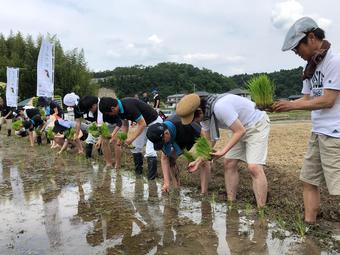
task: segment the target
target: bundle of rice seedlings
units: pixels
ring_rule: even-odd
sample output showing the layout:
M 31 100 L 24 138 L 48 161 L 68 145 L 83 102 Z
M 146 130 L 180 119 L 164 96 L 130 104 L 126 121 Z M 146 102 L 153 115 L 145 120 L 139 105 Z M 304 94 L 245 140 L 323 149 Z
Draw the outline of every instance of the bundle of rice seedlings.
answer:
M 19 119 L 20 120 L 16 120 L 16 121 L 12 123 L 12 129 L 16 131 L 19 131 L 23 125 L 23 121 Z
M 51 142 L 54 138 L 54 136 L 53 127 L 49 127 L 47 130 L 47 137 Z
M 258 109 L 263 110 L 270 110 L 273 103 L 274 94 L 275 90 L 275 86 L 273 82 L 269 79 L 267 75 L 260 75 L 256 77 L 253 77 L 249 82 L 248 80 L 247 86 L 250 93 L 252 99 L 255 103 Z
M 127 133 L 122 131 L 119 131 L 117 135 L 118 140 L 123 141 L 121 142 L 125 142 L 125 141 L 127 138 Z
M 42 132 L 40 128 L 35 128 L 34 130 L 37 136 L 41 136 L 42 134 Z
M 39 113 L 41 117 L 42 120 L 46 120 L 46 114 L 43 108 L 42 107 L 38 107 L 39 111 Z
M 97 123 L 91 123 L 91 124 L 88 128 L 87 130 L 93 137 L 98 138 L 100 135 L 100 131 L 97 125 L 95 124 Z
M 38 97 L 33 97 L 32 102 L 32 106 L 37 107 L 38 105 Z
M 72 140 L 74 139 L 74 136 L 76 132 L 76 129 L 75 128 L 71 128 L 67 130 L 66 130 L 64 134 L 65 139 Z
M 205 160 L 211 160 L 211 156 L 210 153 L 212 152 L 212 148 L 210 144 L 206 138 L 204 137 L 198 137 L 200 138 L 196 139 L 195 148 L 196 153 L 195 153 L 197 157 L 200 157 Z
M 107 124 L 105 123 L 103 123 L 100 127 L 100 134 L 102 138 L 109 139 L 111 138 L 111 133 Z
M 183 152 L 183 156 L 190 162 L 195 161 L 196 159 L 196 158 L 193 153 L 189 151 L 186 149 L 184 149 Z

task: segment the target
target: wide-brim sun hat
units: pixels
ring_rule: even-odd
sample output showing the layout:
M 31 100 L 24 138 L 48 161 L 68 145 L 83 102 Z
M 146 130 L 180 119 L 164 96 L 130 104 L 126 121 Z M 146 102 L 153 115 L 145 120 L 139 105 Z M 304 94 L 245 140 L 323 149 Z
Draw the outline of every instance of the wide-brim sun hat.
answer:
M 78 95 L 77 95 L 73 92 L 71 93 L 69 93 L 64 96 L 63 101 L 63 102 L 66 106 L 71 107 L 78 105 L 79 99 L 80 99 Z
M 194 94 L 189 94 L 184 96 L 178 103 L 176 107 L 176 113 L 181 119 L 182 124 L 186 125 L 190 124 L 193 120 L 195 112 L 200 105 L 200 97 L 196 94 L 192 93 Z
M 308 17 L 303 17 L 296 21 L 289 29 L 287 33 L 282 47 L 282 51 L 286 51 L 294 49 L 299 43 L 306 35 L 306 33 L 313 31 L 318 28 L 317 24 L 312 18 Z

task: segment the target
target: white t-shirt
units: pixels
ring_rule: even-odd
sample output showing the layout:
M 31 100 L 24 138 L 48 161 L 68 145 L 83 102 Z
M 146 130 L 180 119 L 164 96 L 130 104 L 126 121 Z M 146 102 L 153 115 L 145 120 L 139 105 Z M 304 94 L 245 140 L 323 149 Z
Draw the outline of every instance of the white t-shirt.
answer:
M 255 108 L 255 103 L 248 99 L 247 98 L 231 94 L 227 94 L 216 102 L 214 106 L 214 112 L 217 119 L 217 124 L 219 128 L 226 129 L 230 127 L 238 118 L 245 128 L 248 128 L 254 125 L 263 118 L 264 114 L 265 113 Z M 203 130 L 208 131 L 210 124 L 210 119 L 201 123 Z
M 323 61 L 318 65 L 316 70 L 312 78 L 304 80 L 303 85 L 302 94 L 306 94 L 312 97 L 318 97 L 324 95 L 324 89 L 340 90 L 340 55 L 332 53 L 329 49 Z M 336 99 L 335 103 L 332 108 L 316 110 L 311 111 L 312 127 L 312 132 L 319 133 L 338 138 L 340 138 L 340 96 L 338 95 Z

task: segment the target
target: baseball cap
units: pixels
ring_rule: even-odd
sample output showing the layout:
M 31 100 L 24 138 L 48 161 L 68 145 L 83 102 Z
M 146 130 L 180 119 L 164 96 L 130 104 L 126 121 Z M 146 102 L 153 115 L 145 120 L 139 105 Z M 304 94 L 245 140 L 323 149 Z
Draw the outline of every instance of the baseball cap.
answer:
M 165 125 L 161 123 L 155 123 L 148 127 L 147 133 L 146 135 L 149 140 L 154 144 L 154 149 L 157 150 L 161 150 L 164 144 L 163 139 L 164 132 L 166 129 Z
M 181 121 L 183 125 L 187 125 L 191 123 L 193 121 L 194 115 L 195 112 L 200 105 L 200 97 L 196 94 L 192 93 L 194 94 L 189 94 L 183 97 L 178 103 L 176 107 L 176 114 L 181 117 Z
M 301 40 L 305 37 L 307 32 L 309 32 L 313 31 L 318 28 L 317 24 L 312 18 L 308 17 L 303 17 L 296 21 L 290 28 L 287 33 L 282 47 L 282 51 L 286 51 L 291 50 L 296 47 Z

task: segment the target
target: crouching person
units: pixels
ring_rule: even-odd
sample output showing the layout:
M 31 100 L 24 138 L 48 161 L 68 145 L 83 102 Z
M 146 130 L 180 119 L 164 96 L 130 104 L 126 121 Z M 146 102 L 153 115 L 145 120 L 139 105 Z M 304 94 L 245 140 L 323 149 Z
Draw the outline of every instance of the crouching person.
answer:
M 227 129 L 231 130 L 232 134 L 223 148 L 210 154 L 216 159 L 224 156 L 224 167 L 225 183 L 228 199 L 231 202 L 235 200 L 239 181 L 239 175 L 237 165 L 240 160 L 246 162 L 253 182 L 253 188 L 258 208 L 265 206 L 267 195 L 267 181 L 263 166 L 266 162 L 267 154 L 268 140 L 270 128 L 270 122 L 266 113 L 255 108 L 255 104 L 251 101 L 245 98 L 231 94 L 211 95 L 205 98 L 201 98 L 195 94 L 191 94 L 183 97 L 177 105 L 176 114 L 180 116 L 183 124 L 191 123 L 194 117 L 195 112 L 199 110 L 203 113 L 202 117 L 201 126 L 207 136 L 209 135 L 213 143 L 219 139 L 219 129 Z M 195 164 L 201 163 L 198 161 L 189 164 L 189 168 L 196 169 Z M 193 102 L 200 100 L 199 106 L 195 108 Z
M 149 125 L 162 122 L 162 120 L 158 115 L 158 114 L 151 106 L 136 98 L 130 98 L 116 99 L 108 97 L 104 97 L 100 99 L 99 105 L 99 109 L 104 115 L 114 116 L 118 116 L 122 123 L 122 127 L 123 131 L 127 132 L 129 127 L 128 125 L 128 121 L 132 121 L 137 123 L 135 132 L 131 133 L 125 142 L 126 145 L 134 145 L 132 150 L 135 167 L 135 171 L 136 175 L 141 175 L 143 170 L 143 157 L 142 153 L 144 145 L 146 145 L 146 150 L 145 157 L 147 158 L 148 168 L 148 179 L 153 181 L 157 176 L 157 154 L 151 141 L 147 139 L 146 134 Z M 120 128 L 118 125 L 112 134 L 113 138 Z
M 78 153 L 82 148 L 81 141 L 85 141 L 88 135 L 86 129 L 80 129 L 77 135 L 75 130 L 76 124 L 74 121 L 69 121 L 60 119 L 56 121 L 55 122 L 53 132 L 55 133 L 54 138 L 54 140 L 61 148 L 58 154 L 60 154 L 67 149 L 69 145 L 70 145 L 75 148 Z
M 25 130 L 28 130 L 29 140 L 31 146 L 33 147 L 35 141 L 34 132 L 34 130 L 37 137 L 37 143 L 40 145 L 42 142 L 41 134 L 44 124 L 44 122 L 41 117 L 39 113 L 39 112 L 38 108 L 36 112 L 35 110 L 35 115 L 23 122 L 23 127 L 24 125 Z M 33 110 L 32 113 L 33 114 L 34 114 Z
M 177 158 L 182 154 L 184 149 L 189 150 L 194 146 L 195 141 L 201 134 L 201 128 L 199 124 L 194 122 L 188 125 L 183 125 L 179 117 L 175 115 L 176 116 L 171 116 L 163 123 L 157 123 L 150 126 L 147 132 L 147 137 L 154 145 L 155 150 L 162 150 L 161 164 L 164 180 L 162 190 L 164 192 L 169 192 L 170 186 L 170 182 L 172 181 L 174 187 L 179 187 L 180 183 L 179 178 L 179 169 L 176 163 Z M 200 175 L 201 179 L 201 194 L 206 194 L 208 190 L 208 184 L 210 179 L 211 167 L 210 162 L 203 162 Z

